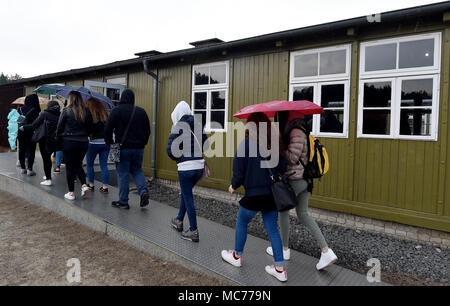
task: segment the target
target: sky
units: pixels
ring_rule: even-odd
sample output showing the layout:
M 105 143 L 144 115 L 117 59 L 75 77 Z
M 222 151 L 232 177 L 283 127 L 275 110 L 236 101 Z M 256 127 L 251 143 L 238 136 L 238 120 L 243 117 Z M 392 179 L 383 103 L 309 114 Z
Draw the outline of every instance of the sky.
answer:
M 190 48 L 189 42 L 216 37 L 225 41 L 229 41 L 281 31 L 404 8 L 440 2 L 423 0 L 316 0 L 312 1 L 296 0 L 172 0 L 78 0 L 74 1 L 62 0 L 0 0 L 0 72 L 27 77 L 102 64 L 133 58 L 135 53 L 152 50 L 167 52 Z

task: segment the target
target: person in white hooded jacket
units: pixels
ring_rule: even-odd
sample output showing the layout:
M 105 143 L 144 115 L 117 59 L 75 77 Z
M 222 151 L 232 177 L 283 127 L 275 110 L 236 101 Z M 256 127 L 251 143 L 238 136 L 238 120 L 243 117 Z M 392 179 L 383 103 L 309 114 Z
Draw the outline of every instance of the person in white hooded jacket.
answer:
M 199 242 L 199 235 L 196 218 L 196 214 L 192 189 L 203 176 L 205 161 L 203 158 L 203 152 L 207 138 L 202 125 L 200 117 L 195 119 L 188 104 L 184 101 L 180 101 L 172 112 L 171 117 L 173 125 L 169 138 L 167 148 L 167 153 L 169 157 L 177 163 L 179 180 L 181 189 L 181 199 L 178 217 L 171 220 L 171 224 L 177 231 L 182 232 L 182 238 L 190 241 Z M 183 220 L 187 212 L 190 227 L 185 231 L 183 231 Z

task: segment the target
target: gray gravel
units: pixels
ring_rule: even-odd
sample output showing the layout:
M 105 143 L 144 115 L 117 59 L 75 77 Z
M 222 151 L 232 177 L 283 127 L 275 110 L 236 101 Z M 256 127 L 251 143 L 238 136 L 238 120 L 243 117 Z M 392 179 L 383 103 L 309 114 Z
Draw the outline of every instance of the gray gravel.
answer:
M 382 267 L 382 281 L 388 282 L 395 285 L 418 285 L 449 286 L 450 270 L 450 249 L 440 249 L 428 244 L 402 240 L 387 236 L 325 224 L 318 222 L 318 224 L 331 247 L 339 258 L 338 265 L 366 275 L 370 268 L 365 265 L 369 259 L 376 258 L 380 260 Z M 235 221 L 239 207 L 220 201 L 195 196 L 195 204 L 197 215 L 230 227 L 235 228 Z M 311 234 L 291 216 L 291 248 L 317 258 L 320 256 L 320 252 Z M 164 203 L 174 207 L 179 207 L 180 199 L 180 194 L 172 188 L 155 183 L 150 184 L 150 197 L 154 200 Z M 268 240 L 264 228 L 260 214 L 258 214 L 254 221 L 248 225 L 249 234 Z

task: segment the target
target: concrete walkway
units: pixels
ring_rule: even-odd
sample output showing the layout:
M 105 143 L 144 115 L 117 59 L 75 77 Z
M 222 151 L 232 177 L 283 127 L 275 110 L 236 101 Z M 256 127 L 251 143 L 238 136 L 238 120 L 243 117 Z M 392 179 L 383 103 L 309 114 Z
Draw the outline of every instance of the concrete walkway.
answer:
M 85 198 L 81 198 L 79 192 L 79 183 L 76 187 L 77 200 L 73 202 L 62 199 L 67 191 L 64 168 L 61 174 L 54 176 L 53 187 L 40 186 L 43 174 L 39 154 L 37 154 L 35 170 L 38 174 L 34 177 L 28 177 L 19 173 L 20 169 L 16 167 L 16 153 L 2 153 L 0 157 L 0 189 L 12 193 L 29 201 L 112 237 L 123 241 L 149 253 L 170 260 L 194 270 L 240 285 L 261 286 L 303 286 L 366 286 L 370 285 L 365 276 L 335 265 L 321 272 L 315 269 L 317 259 L 295 251 L 291 251 L 291 260 L 287 262 L 288 282 L 283 285 L 264 271 L 265 265 L 273 264 L 273 259 L 264 252 L 270 242 L 248 235 L 242 268 L 236 268 L 222 261 L 220 254 L 222 249 L 232 249 L 234 245 L 234 229 L 215 223 L 203 218 L 197 218 L 200 232 L 200 243 L 194 243 L 180 239 L 180 234 L 169 226 L 170 219 L 177 214 L 177 209 L 151 200 L 149 207 L 143 209 L 139 207 L 139 197 L 135 194 L 130 194 L 130 211 L 125 211 L 111 207 L 111 201 L 116 200 L 118 189 L 110 186 L 110 195 L 104 195 L 98 192 L 89 193 Z

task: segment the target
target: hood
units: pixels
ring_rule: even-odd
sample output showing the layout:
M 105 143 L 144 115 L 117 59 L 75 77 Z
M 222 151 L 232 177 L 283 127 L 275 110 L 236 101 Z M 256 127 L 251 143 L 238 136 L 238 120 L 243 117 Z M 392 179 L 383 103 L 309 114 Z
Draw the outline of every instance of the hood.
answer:
M 120 98 L 120 104 L 129 104 L 134 105 L 135 103 L 135 96 L 133 91 L 129 89 L 125 89 L 122 93 L 121 97 Z
M 60 112 L 60 107 L 59 105 L 55 105 L 51 107 L 45 110 L 45 111 L 53 114 L 59 116 Z
M 31 109 L 33 108 L 37 110 L 40 110 L 39 99 L 37 95 L 38 94 L 33 94 L 26 96 L 25 100 L 24 105 L 27 109 Z
M 186 115 L 192 115 L 192 113 L 189 105 L 184 101 L 180 101 L 174 109 L 171 115 L 171 118 L 174 125 L 178 122 L 179 122 L 182 117 Z
M 12 109 L 8 115 L 7 119 L 9 120 L 14 117 L 18 117 L 20 115 L 18 111 L 16 109 Z

